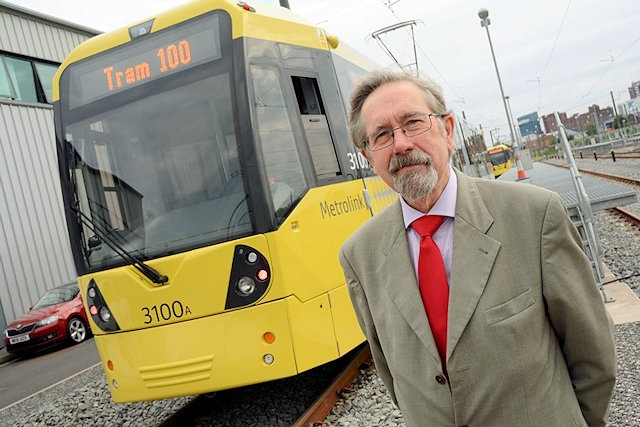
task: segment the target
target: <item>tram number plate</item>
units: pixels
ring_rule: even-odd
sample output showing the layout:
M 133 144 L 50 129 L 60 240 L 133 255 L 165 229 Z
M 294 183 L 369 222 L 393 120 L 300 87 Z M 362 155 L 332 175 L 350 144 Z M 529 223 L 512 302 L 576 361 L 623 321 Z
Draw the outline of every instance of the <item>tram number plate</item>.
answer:
M 28 341 L 30 340 L 30 338 L 28 334 L 23 334 L 25 335 L 20 335 L 15 337 L 11 337 L 9 340 L 10 344 L 16 344 Z

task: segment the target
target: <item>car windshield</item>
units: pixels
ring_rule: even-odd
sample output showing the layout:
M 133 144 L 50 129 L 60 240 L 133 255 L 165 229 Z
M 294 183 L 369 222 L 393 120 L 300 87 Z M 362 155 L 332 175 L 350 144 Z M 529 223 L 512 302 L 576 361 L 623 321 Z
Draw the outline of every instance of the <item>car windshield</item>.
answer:
M 52 289 L 42 296 L 38 302 L 34 305 L 32 309 L 38 309 L 47 307 L 53 305 L 72 300 L 76 296 L 79 291 L 78 285 L 74 283 L 71 284 Z

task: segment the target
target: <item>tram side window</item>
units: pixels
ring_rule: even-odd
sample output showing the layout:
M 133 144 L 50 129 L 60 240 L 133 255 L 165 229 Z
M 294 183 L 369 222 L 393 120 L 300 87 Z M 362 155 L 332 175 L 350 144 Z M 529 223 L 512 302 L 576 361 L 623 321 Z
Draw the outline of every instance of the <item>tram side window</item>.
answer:
M 306 190 L 308 186 L 304 175 L 291 124 L 285 101 L 285 97 L 277 69 L 265 66 L 251 65 L 251 75 L 253 86 L 253 103 L 256 113 L 258 136 L 267 175 L 272 200 L 277 220 L 281 221 Z
M 322 101 L 318 84 L 316 78 L 293 76 L 292 80 L 304 129 L 316 174 L 319 180 L 334 178 L 341 173 L 329 126 Z
M 302 115 L 324 115 L 324 107 L 320 99 L 319 91 L 316 80 L 311 78 L 293 76 L 295 77 L 292 77 L 294 88 L 299 106 L 300 111 Z

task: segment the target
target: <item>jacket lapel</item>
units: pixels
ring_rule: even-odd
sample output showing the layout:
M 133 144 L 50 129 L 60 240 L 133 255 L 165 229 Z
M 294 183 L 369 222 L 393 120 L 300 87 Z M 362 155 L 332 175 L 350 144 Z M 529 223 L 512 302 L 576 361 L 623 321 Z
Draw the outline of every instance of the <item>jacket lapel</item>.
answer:
M 391 300 L 414 332 L 436 360 L 440 360 L 432 334 L 428 325 L 426 314 L 412 264 L 402 217 L 400 203 L 396 202 L 385 228 L 387 232 L 381 234 L 381 246 L 386 252 L 377 272 L 389 295 Z
M 458 182 L 458 191 L 454 229 L 454 241 L 449 303 L 447 356 L 451 354 L 473 314 L 486 285 L 501 243 L 486 235 L 494 220 L 485 205 L 474 181 L 465 175 L 456 171 Z M 400 204 L 396 202 L 389 213 L 386 224 L 381 228 L 387 231 L 380 234 L 380 246 L 384 251 L 377 273 L 395 306 L 405 319 L 413 331 L 436 360 L 440 359 L 428 322 L 409 253 Z
M 475 182 L 468 177 L 456 171 L 458 182 L 458 191 L 455 220 L 453 254 L 449 301 L 447 354 L 449 356 L 457 344 L 465 328 L 475 311 L 477 305 L 486 285 L 501 244 L 500 242 L 486 235 L 494 220 L 484 203 Z

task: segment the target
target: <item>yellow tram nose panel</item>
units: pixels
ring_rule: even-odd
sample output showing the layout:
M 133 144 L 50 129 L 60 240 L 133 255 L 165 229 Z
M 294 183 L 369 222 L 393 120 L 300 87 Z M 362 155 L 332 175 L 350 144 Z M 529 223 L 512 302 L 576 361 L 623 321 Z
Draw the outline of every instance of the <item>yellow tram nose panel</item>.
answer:
M 291 331 L 295 345 L 294 350 L 299 372 L 302 372 L 336 358 L 339 356 L 332 324 L 331 308 L 328 295 L 324 294 L 305 303 L 293 298 L 287 298 L 287 305 L 291 323 Z
M 113 371 L 105 365 L 105 372 L 115 402 L 140 401 L 198 394 L 219 390 L 238 387 L 295 375 L 297 371 L 288 323 L 286 302 L 282 300 L 240 310 L 144 330 L 96 336 L 95 341 L 104 361 L 112 361 Z M 270 344 L 263 338 L 266 331 L 275 334 L 275 341 Z M 266 354 L 273 355 L 273 363 L 268 364 L 263 360 Z
M 336 340 L 338 344 L 338 349 L 341 357 L 360 344 L 365 341 L 365 337 L 358 323 L 348 291 L 347 285 L 344 285 L 328 293 L 330 298 Z
M 169 282 L 162 286 L 155 285 L 141 275 L 131 266 L 120 267 L 110 270 L 88 274 L 77 278 L 83 291 L 83 300 L 86 301 L 86 290 L 91 280 L 95 281 L 107 304 L 122 331 L 135 330 L 213 315 L 224 312 L 231 268 L 235 248 L 238 243 L 250 246 L 265 255 L 269 254 L 267 240 L 264 235 L 255 235 L 240 240 L 197 249 L 151 261 L 147 263 L 169 278 Z M 91 318 L 91 327 L 96 336 L 104 333 Z
M 302 372 L 315 367 L 344 355 L 363 342 L 365 338 L 360 328 L 353 309 L 346 284 L 328 293 L 303 303 L 295 298 L 286 298 L 290 323 L 291 333 L 294 343 L 294 350 L 298 371 Z

